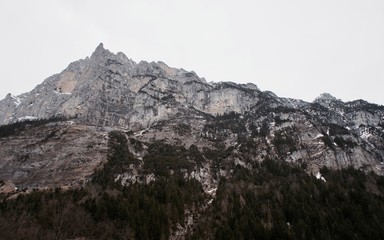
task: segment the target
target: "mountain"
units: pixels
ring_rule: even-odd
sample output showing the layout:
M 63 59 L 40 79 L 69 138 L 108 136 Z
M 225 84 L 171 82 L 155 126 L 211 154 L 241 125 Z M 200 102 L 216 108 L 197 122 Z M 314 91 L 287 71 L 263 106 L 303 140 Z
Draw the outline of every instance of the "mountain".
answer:
M 143 130 L 147 134 L 140 134 L 136 137 L 147 142 L 151 139 L 166 139 L 170 142 L 179 141 L 188 148 L 193 143 L 200 148 L 222 142 L 226 148 L 233 146 L 238 151 L 248 144 L 254 145 L 254 154 L 251 161 L 261 161 L 266 155 L 275 156 L 288 162 L 305 163 L 309 166 L 310 171 L 315 173 L 323 166 L 339 169 L 351 166 L 370 170 L 383 175 L 384 150 L 383 146 L 384 107 L 359 100 L 345 103 L 326 93 L 322 94 L 311 103 L 293 99 L 281 98 L 270 92 L 263 92 L 255 84 L 238 84 L 229 82 L 209 83 L 195 73 L 180 69 L 174 69 L 161 62 L 144 62 L 136 63 L 128 58 L 122 53 L 113 54 L 100 44 L 89 58 L 73 62 L 63 71 L 48 78 L 30 92 L 16 96 L 8 94 L 6 98 L 0 101 L 0 124 L 7 124 L 19 121 L 57 117 L 66 117 L 76 124 L 85 125 L 106 132 L 113 129 L 133 130 L 136 134 Z M 187 126 L 186 133 L 182 136 L 174 129 Z M 8 156 L 13 155 L 13 162 L 19 154 L 1 151 Z M 14 150 L 12 141 L 7 140 L 5 144 Z M 246 164 L 240 155 L 236 161 Z M 262 137 L 254 138 L 261 133 Z
M 100 44 L 90 58 L 71 63 L 64 71 L 49 78 L 30 92 L 16 97 L 9 95 L 0 103 L 0 108 L 3 113 L 0 119 L 0 123 L 4 124 L 23 119 L 40 118 L 48 118 L 52 116 L 59 116 L 77 117 L 79 121 L 94 125 L 115 126 L 131 129 L 142 129 L 150 126 L 156 122 L 174 117 L 178 112 L 202 112 L 213 115 L 226 113 L 232 111 L 242 113 L 248 110 L 253 101 L 257 101 L 258 89 L 254 84 L 240 85 L 231 83 L 209 84 L 203 79 L 198 77 L 194 72 L 188 72 L 182 69 L 174 69 L 161 62 L 155 63 L 148 63 L 143 61 L 138 64 L 129 59 L 122 53 L 114 54 L 103 48 L 103 44 Z
M 246 206 L 246 202 L 260 201 L 253 194 L 266 197 L 265 183 L 259 176 L 270 182 L 266 189 L 276 188 L 279 192 L 280 206 L 284 205 L 280 197 L 289 198 L 285 189 L 290 188 L 297 196 L 306 194 L 303 189 L 318 189 L 311 196 L 326 194 L 341 183 L 355 187 L 357 177 L 368 187 L 363 188 L 376 204 L 376 196 L 384 196 L 381 185 L 384 168 L 384 107 L 361 100 L 344 102 L 327 93 L 322 94 L 312 102 L 279 97 L 268 91 L 262 91 L 254 84 L 240 84 L 229 82 L 210 83 L 193 72 L 172 68 L 161 62 L 134 62 L 122 53 L 113 54 L 100 44 L 90 57 L 72 63 L 63 71 L 48 78 L 30 92 L 15 96 L 8 94 L 0 103 L 0 169 L 1 191 L 8 197 L 24 196 L 24 191 L 34 193 L 33 189 L 53 189 L 59 187 L 84 197 L 79 199 L 70 197 L 72 202 L 68 207 L 78 206 L 86 219 L 92 215 L 90 226 L 102 218 L 101 213 L 93 212 L 105 200 L 104 210 L 109 208 L 109 197 L 121 194 L 136 194 L 151 199 L 153 193 L 169 187 L 174 192 L 162 192 L 151 204 L 160 200 L 159 212 L 167 201 L 178 199 L 178 209 L 174 211 L 169 206 L 161 213 L 176 215 L 163 226 L 158 226 L 164 236 L 174 239 L 183 239 L 196 232 L 208 238 L 223 238 L 222 232 L 234 230 L 222 229 L 217 223 L 229 224 L 230 219 L 224 218 L 224 213 L 217 215 L 216 223 L 211 219 L 215 211 L 209 206 L 227 211 L 231 204 Z M 294 230 L 287 226 L 287 219 L 299 226 L 299 217 L 283 210 L 285 225 L 281 231 L 287 234 L 292 230 L 297 234 L 305 228 Z M 316 202 L 310 202 L 310 208 L 320 212 L 327 211 L 324 205 L 315 205 L 323 201 L 338 201 L 342 198 L 316 198 Z M 260 227 L 269 236 L 273 224 L 269 213 L 262 218 Z M 130 222 L 134 234 L 149 234 L 147 230 L 133 227 L 136 223 Z M 36 194 L 50 203 L 52 195 Z M 98 189 L 105 189 L 106 198 L 97 196 Z M 132 203 L 127 203 L 118 211 L 135 213 L 125 207 Z M 205 229 L 204 224 L 215 229 L 217 236 Z M 270 211 L 270 206 L 261 204 L 263 213 Z M 333 190 L 353 195 L 348 189 Z M 329 185 L 326 190 L 319 186 L 319 182 Z M 79 237 L 75 233 L 67 234 L 66 238 Z M 341 172 L 345 178 L 339 179 L 336 171 Z M 305 239 L 310 235 L 306 234 L 295 237 Z M 199 201 L 200 206 L 194 205 L 192 198 Z M 282 189 L 285 180 L 291 184 Z M 65 199 L 70 195 L 56 193 Z M 11 205 L 4 205 L 3 209 L 12 209 Z M 121 221 L 128 220 L 116 213 Z M 3 219 L 5 227 L 9 219 Z

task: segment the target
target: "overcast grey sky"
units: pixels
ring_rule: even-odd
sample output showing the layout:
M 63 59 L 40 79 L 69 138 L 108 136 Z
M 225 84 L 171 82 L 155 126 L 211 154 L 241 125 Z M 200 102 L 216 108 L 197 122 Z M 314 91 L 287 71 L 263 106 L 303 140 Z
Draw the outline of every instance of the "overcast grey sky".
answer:
M 163 61 L 170 66 L 194 71 L 208 81 L 230 81 L 242 83 L 251 82 L 257 84 L 261 90 L 271 90 L 279 96 L 297 98 L 311 101 L 322 92 L 328 92 L 344 101 L 362 99 L 384 105 L 384 0 L 323 0 L 319 1 L 305 0 L 274 0 L 256 1 L 238 0 L 234 1 L 220 0 L 111 0 L 107 1 L 89 0 L 19 0 L 11 1 L 1 0 L 0 5 L 1 54 L 0 61 L 0 98 L 4 98 L 8 91 L 15 95 L 31 90 L 46 78 L 63 70 L 69 63 L 90 55 L 101 41 L 105 47 L 113 52 L 123 52 L 135 61 Z

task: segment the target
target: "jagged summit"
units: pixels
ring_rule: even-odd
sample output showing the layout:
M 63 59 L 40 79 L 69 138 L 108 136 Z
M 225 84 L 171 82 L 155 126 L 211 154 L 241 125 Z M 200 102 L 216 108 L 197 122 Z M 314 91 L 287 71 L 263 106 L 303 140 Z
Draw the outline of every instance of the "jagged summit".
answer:
M 94 57 L 101 56 L 109 53 L 110 54 L 112 53 L 109 50 L 105 49 L 103 43 L 100 43 L 96 48 L 93 53 L 92 52 L 91 58 Z
M 101 42 L 97 47 L 95 51 L 101 51 L 105 50 L 104 47 L 103 43 Z
M 121 56 L 121 54 L 116 54 L 113 53 L 107 49 L 105 49 L 103 43 L 100 43 L 91 55 L 90 59 L 93 61 L 95 61 L 99 64 L 100 64 L 106 61 L 108 62 L 108 58 L 110 62 L 111 61 L 115 61 L 118 59 L 122 59 L 127 57 L 123 54 L 125 56 Z

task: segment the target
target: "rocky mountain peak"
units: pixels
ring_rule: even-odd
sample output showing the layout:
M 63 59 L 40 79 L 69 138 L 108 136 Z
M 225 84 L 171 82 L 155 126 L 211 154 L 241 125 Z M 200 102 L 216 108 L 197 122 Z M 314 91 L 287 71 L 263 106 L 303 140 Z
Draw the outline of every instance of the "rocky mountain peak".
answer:
M 107 49 L 105 49 L 103 43 L 100 43 L 96 48 L 92 54 L 91 55 L 90 59 L 96 61 L 104 61 L 111 58 L 115 58 L 116 56 L 115 54 L 111 52 Z
M 319 104 L 327 108 L 332 109 L 339 109 L 339 111 L 343 108 L 344 102 L 343 104 L 342 100 L 338 99 L 329 93 L 322 93 L 312 102 L 318 104 Z
M 317 98 L 315 98 L 314 102 L 329 101 L 342 101 L 338 99 L 329 93 L 324 93 L 320 94 Z
M 76 116 L 78 121 L 95 124 L 124 127 L 129 129 L 133 127 L 145 128 L 160 120 L 164 120 L 179 114 L 179 109 L 186 107 L 208 114 L 216 115 L 231 112 L 243 113 L 249 109 L 251 105 L 257 102 L 257 96 L 260 92 L 256 85 L 252 84 L 220 83 L 212 85 L 207 83 L 205 79 L 198 76 L 195 72 L 171 67 L 162 62 L 150 62 L 142 61 L 137 64 L 120 52 L 115 54 L 104 48 L 101 42 L 90 57 L 72 63 L 63 71 L 48 78 L 30 92 L 6 101 L 0 101 L 0 108 L 3 113 L 0 117 L 0 125 L 24 119 L 26 116 L 36 118 L 49 118 L 53 116 L 62 115 L 70 117 Z
M 101 51 L 105 50 L 103 43 L 101 42 L 97 47 L 95 51 Z
M 93 54 L 102 53 L 107 50 L 105 49 L 103 43 L 100 43 L 96 48 Z

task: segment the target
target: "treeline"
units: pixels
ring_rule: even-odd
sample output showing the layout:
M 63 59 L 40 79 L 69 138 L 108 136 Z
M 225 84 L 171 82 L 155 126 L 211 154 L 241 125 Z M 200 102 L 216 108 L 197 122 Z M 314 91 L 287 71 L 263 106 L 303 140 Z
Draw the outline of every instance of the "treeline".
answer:
M 188 228 L 194 230 L 186 232 L 186 239 L 384 239 L 384 230 L 381 226 L 384 219 L 384 178 L 371 173 L 367 174 L 351 168 L 339 171 L 322 168 L 321 173 L 327 182 L 307 174 L 301 167 L 292 166 L 287 163 L 266 158 L 263 163 L 254 163 L 252 169 L 225 164 L 233 149 L 218 144 L 216 149 L 204 148 L 202 152 L 193 144 L 189 149 L 157 141 L 147 144 L 134 140 L 122 132 L 111 132 L 109 136 L 108 160 L 86 185 L 79 189 L 64 190 L 34 191 L 28 194 L 20 195 L 14 199 L 0 198 L 0 239 L 168 239 L 180 227 L 187 227 L 187 213 L 191 212 L 195 216 L 193 225 Z M 213 164 L 213 171 L 218 173 L 223 168 L 231 172 L 231 177 L 220 179 L 215 198 L 208 204 L 210 199 L 203 191 L 201 184 L 194 180 L 185 180 L 177 170 L 191 170 L 193 166 L 199 165 L 206 160 L 211 160 Z M 157 180 L 147 184 L 132 184 L 126 187 L 114 181 L 117 174 L 121 174 L 132 164 L 142 164 L 144 172 L 154 172 Z M 128 148 L 139 150 L 146 149 L 147 154 L 140 163 Z
M 252 171 L 240 167 L 236 168 L 233 178 L 220 181 L 216 199 L 212 202 L 212 207 L 204 214 L 204 218 L 200 222 L 191 239 L 384 239 L 384 230 L 381 226 L 384 219 L 384 178 L 373 174 L 366 175 L 360 171 L 351 168 L 339 171 L 335 171 L 324 168 L 321 171 L 326 182 L 318 179 L 305 173 L 301 168 L 267 159 Z
M 185 226 L 185 215 L 187 208 L 191 211 L 199 209 L 207 200 L 200 183 L 194 180 L 186 180 L 176 175 L 157 176 L 156 181 L 148 184 L 132 184 L 128 186 L 122 186 L 114 181 L 114 175 L 122 173 L 129 164 L 137 164 L 137 161 L 128 149 L 128 141 L 125 134 L 120 132 L 111 132 L 109 136 L 108 162 L 102 168 L 95 173 L 91 181 L 81 189 L 62 190 L 58 189 L 46 191 L 34 191 L 28 194 L 20 195 L 15 199 L 9 199 L 3 198 L 0 204 L 0 227 L 1 239 L 73 239 L 77 238 L 96 239 L 168 239 L 171 233 L 176 230 L 178 225 Z M 170 159 L 185 151 L 180 147 L 180 153 L 170 153 L 174 150 L 168 145 L 159 143 L 157 147 L 153 145 L 150 152 L 166 159 Z M 193 146 L 191 152 L 197 151 Z
M 69 120 L 69 118 L 61 116 L 56 116 L 51 118 L 45 119 L 41 119 L 29 120 L 19 121 L 9 124 L 0 126 L 0 138 L 2 137 L 6 137 L 14 135 L 27 129 L 33 127 L 44 125 L 50 122 L 56 122 Z
M 203 203 L 204 195 L 200 184 L 195 181 L 186 181 L 180 178 L 171 178 L 160 178 L 156 181 L 147 185 L 134 184 L 126 187 L 104 189 L 100 186 L 91 184 L 81 189 L 64 191 L 59 189 L 47 191 L 35 191 L 29 194 L 21 195 L 15 199 L 2 201 L 0 205 L 0 225 L 1 239 L 73 239 L 77 238 L 96 239 L 168 239 L 171 232 L 176 229 L 177 223 L 185 227 L 185 208 L 197 208 Z
M 122 174 L 128 169 L 131 164 L 138 164 L 138 160 L 134 156 L 128 149 L 128 142 L 126 134 L 122 132 L 118 131 L 112 131 L 109 133 L 108 148 L 108 160 L 101 169 L 97 170 L 93 175 L 92 180 L 93 183 L 100 185 L 104 187 L 111 186 L 118 186 L 114 181 L 117 174 Z

